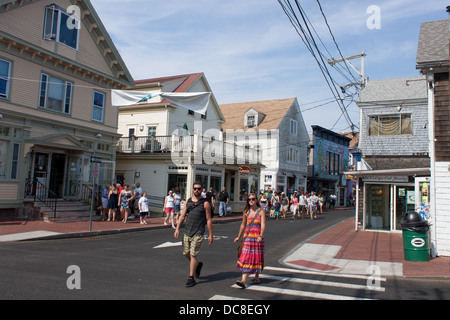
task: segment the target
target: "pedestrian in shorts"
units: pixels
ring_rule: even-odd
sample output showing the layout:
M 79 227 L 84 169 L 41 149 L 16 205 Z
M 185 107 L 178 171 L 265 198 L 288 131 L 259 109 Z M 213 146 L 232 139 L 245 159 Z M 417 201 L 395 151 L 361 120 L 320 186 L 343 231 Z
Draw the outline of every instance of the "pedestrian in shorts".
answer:
M 189 277 L 185 287 L 192 287 L 196 285 L 195 278 L 199 278 L 203 263 L 198 260 L 200 248 L 204 239 L 205 227 L 208 227 L 209 236 L 208 241 L 211 246 L 213 239 L 213 233 L 211 215 L 211 206 L 209 202 L 201 196 L 202 184 L 196 181 L 193 185 L 193 195 L 186 203 L 182 211 L 178 224 L 174 233 L 174 237 L 178 240 L 180 227 L 188 212 L 185 225 L 183 239 L 183 254 L 189 261 Z

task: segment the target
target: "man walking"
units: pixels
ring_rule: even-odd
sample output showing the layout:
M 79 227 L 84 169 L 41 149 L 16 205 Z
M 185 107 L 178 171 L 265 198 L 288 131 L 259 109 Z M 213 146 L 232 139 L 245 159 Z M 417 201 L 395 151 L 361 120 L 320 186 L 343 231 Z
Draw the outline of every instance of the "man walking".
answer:
M 183 239 L 183 254 L 190 262 L 190 273 L 189 278 L 186 284 L 186 287 L 192 287 L 196 285 L 195 277 L 199 278 L 203 263 L 198 261 L 198 254 L 204 238 L 205 226 L 207 226 L 209 233 L 209 237 L 208 241 L 211 246 L 213 239 L 213 233 L 211 217 L 211 206 L 209 202 L 201 196 L 202 184 L 196 181 L 193 185 L 193 195 L 187 202 L 182 212 L 174 234 L 174 237 L 178 239 L 179 235 L 179 230 L 181 223 L 185 218 L 188 213 Z
M 222 190 L 219 195 L 219 217 L 226 216 L 227 212 L 227 208 L 229 200 L 229 196 L 227 192 L 225 187 L 222 187 Z

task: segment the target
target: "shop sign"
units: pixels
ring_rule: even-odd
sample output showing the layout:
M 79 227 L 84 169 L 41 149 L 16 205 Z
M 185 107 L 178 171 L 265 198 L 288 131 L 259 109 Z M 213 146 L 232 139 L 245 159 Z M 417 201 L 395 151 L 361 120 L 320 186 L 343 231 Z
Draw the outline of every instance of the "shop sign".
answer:
M 245 175 L 250 174 L 251 170 L 251 168 L 247 166 L 241 166 L 240 168 L 239 166 L 239 170 L 238 168 L 240 174 L 243 175 Z
M 363 182 L 375 182 L 394 183 L 407 183 L 409 182 L 409 178 L 406 176 L 367 176 L 362 178 Z
M 93 163 L 102 163 L 102 158 L 98 157 L 91 157 L 90 162 Z

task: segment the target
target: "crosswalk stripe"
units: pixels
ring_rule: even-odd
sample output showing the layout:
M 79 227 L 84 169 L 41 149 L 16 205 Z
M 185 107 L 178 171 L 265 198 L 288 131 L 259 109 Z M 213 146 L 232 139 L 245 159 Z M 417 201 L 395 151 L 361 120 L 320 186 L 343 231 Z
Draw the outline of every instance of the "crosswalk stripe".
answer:
M 228 296 L 223 295 L 215 295 L 209 299 L 207 300 L 250 300 L 248 299 L 241 298 Z
M 287 277 L 281 276 L 277 276 L 264 274 L 260 274 L 260 278 L 264 278 L 269 279 L 286 282 L 300 283 L 307 284 L 311 284 L 325 286 L 329 286 L 336 287 L 353 289 L 362 290 L 368 290 L 368 287 L 365 285 L 352 284 L 348 283 L 334 282 L 317 280 L 298 278 Z M 370 291 L 377 291 L 384 292 L 386 288 L 380 287 L 373 287 Z
M 309 298 L 313 298 L 329 300 L 374 300 L 372 299 L 362 298 L 346 296 L 321 293 L 312 292 L 297 290 L 277 288 L 270 287 L 257 285 L 248 285 L 245 290 L 251 290 L 256 291 L 273 293 L 280 294 L 284 294 L 288 295 L 305 297 Z M 235 284 L 231 287 L 237 288 L 241 288 Z
M 323 272 L 310 271 L 306 270 L 287 268 L 274 267 L 266 266 L 263 270 L 287 272 L 304 274 L 315 275 L 319 275 L 333 277 L 345 278 L 360 279 L 366 280 L 370 279 L 376 281 L 387 281 L 387 279 L 382 277 L 372 276 L 368 276 L 352 274 L 342 274 Z

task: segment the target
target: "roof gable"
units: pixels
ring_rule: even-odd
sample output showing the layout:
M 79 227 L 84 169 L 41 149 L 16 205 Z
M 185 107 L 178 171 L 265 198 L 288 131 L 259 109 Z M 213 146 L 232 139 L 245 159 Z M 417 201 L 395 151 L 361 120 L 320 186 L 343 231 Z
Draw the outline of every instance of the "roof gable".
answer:
M 129 87 L 134 85 L 134 81 L 131 75 L 103 24 L 89 0 L 76 0 L 76 5 L 80 10 L 82 23 L 80 28 L 78 50 L 72 49 L 54 41 L 42 39 L 45 20 L 45 8 L 53 3 L 62 8 L 69 7 L 74 2 L 69 0 L 38 0 L 0 1 L 0 42 L 4 42 L 8 48 L 17 47 L 21 54 L 25 52 L 31 55 L 34 62 L 51 64 L 55 66 L 64 65 L 64 70 L 72 70 L 74 74 L 100 79 L 106 83 L 114 83 L 122 87 Z M 21 23 L 15 23 L 19 21 L 27 21 L 28 25 Z M 72 16 L 72 12 L 67 13 Z
M 291 98 L 289 99 L 262 101 L 228 104 L 220 105 L 220 108 L 225 117 L 225 122 L 222 126 L 224 130 L 236 130 L 240 129 L 245 130 L 249 129 L 244 126 L 245 122 L 244 121 L 245 114 L 248 110 L 252 109 L 265 116 L 263 120 L 258 125 L 257 129 L 277 129 L 289 110 L 296 100 L 296 98 Z

